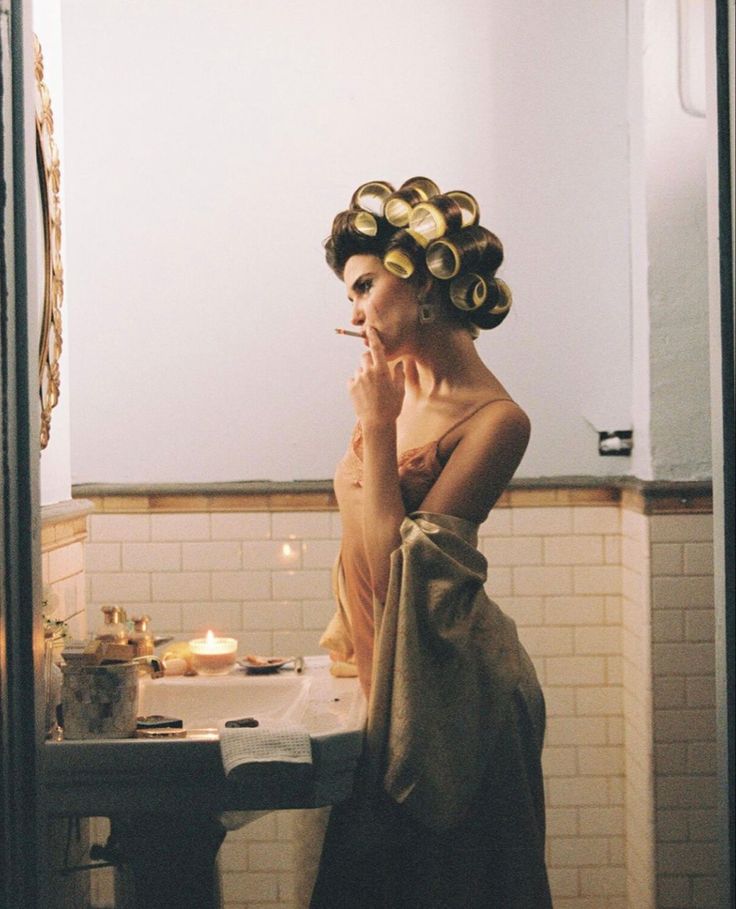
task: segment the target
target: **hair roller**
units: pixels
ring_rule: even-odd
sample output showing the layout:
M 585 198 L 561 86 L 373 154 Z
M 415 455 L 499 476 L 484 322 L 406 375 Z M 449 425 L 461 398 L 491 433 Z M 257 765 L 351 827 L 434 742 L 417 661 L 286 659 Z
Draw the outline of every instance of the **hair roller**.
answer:
M 467 273 L 451 281 L 449 293 L 451 301 L 457 308 L 467 312 L 477 311 L 486 301 L 488 294 L 488 283 L 484 277 L 475 273 Z
M 482 307 L 470 313 L 471 321 L 481 329 L 491 329 L 497 327 L 504 319 L 508 313 L 512 304 L 512 296 L 510 288 L 502 279 L 494 278 L 488 284 L 488 291 L 485 303 Z
M 426 202 L 421 202 L 412 209 L 409 219 L 409 226 L 413 232 L 422 236 L 429 241 L 437 239 L 449 233 L 459 230 L 462 226 L 463 213 L 459 203 L 446 195 L 438 195 Z
M 400 230 L 391 238 L 383 258 L 383 265 L 391 273 L 403 279 L 407 279 L 413 275 L 424 254 L 424 245 L 421 238 L 416 236 L 410 230 Z
M 459 206 L 462 212 L 462 228 L 473 226 L 478 223 L 480 215 L 480 210 L 476 199 L 470 194 L 464 191 L 452 191 L 445 194 L 453 199 Z
M 474 226 L 460 231 L 452 235 L 435 240 L 427 248 L 427 267 L 435 277 L 446 280 L 455 277 L 461 270 L 486 274 L 493 274 L 503 260 L 503 251 L 499 239 L 484 227 Z
M 351 209 L 338 213 L 333 220 L 332 237 L 345 233 L 355 236 L 373 238 L 378 234 L 379 226 L 377 218 L 367 211 Z
M 408 188 L 403 188 L 393 193 L 386 199 L 384 213 L 385 218 L 394 226 L 402 228 L 408 225 L 411 213 L 414 207 L 423 200 L 423 195 L 418 189 L 410 187 Z
M 394 230 L 385 220 L 360 209 L 351 209 L 338 213 L 334 218 L 330 235 L 324 242 L 325 258 L 330 268 L 342 279 L 345 262 L 352 254 L 370 254 L 382 257 L 388 240 Z
M 413 189 L 418 192 L 422 201 L 426 201 L 435 196 L 440 194 L 441 191 L 436 183 L 428 178 L 424 177 L 414 177 L 407 180 L 401 185 L 400 190 Z
M 393 191 L 393 187 L 388 183 L 384 181 L 372 181 L 363 184 L 356 189 L 351 199 L 350 206 L 351 209 L 359 209 L 380 217 L 384 217 L 384 208 L 386 199 Z
M 364 236 L 375 237 L 378 232 L 378 223 L 375 216 L 367 211 L 363 210 L 349 211 L 349 220 L 353 229 Z

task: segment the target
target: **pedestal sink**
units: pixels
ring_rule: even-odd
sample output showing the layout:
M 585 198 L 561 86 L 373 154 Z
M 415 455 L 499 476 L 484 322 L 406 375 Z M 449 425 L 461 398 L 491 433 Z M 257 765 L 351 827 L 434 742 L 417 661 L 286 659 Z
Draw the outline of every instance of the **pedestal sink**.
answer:
M 242 671 L 236 670 L 225 676 L 185 676 L 157 679 L 145 677 L 140 681 L 138 710 L 140 715 L 155 715 L 174 716 L 183 720 L 185 727 L 190 730 L 216 728 L 219 721 L 224 718 L 251 716 L 271 721 L 302 723 L 308 707 L 309 697 L 316 673 L 312 671 L 298 674 L 292 671 L 268 674 L 247 675 Z
M 210 873 L 224 832 L 217 821 L 222 811 L 264 811 L 325 806 L 345 800 L 350 794 L 362 746 L 366 704 L 356 679 L 332 678 L 326 657 L 307 657 L 303 674 L 283 671 L 277 675 L 251 676 L 239 671 L 220 677 L 141 679 L 139 697 L 139 715 L 159 714 L 180 717 L 188 730 L 186 738 L 156 740 L 134 739 L 45 742 L 41 760 L 49 812 L 56 816 L 109 816 L 136 875 L 136 909 L 161 908 L 164 891 L 160 882 L 162 867 L 177 867 L 177 907 L 206 909 L 217 904 L 211 896 L 211 881 L 193 881 Z M 312 765 L 254 763 L 238 769 L 237 783 L 224 776 L 216 725 L 219 720 L 245 716 L 306 725 L 311 737 Z

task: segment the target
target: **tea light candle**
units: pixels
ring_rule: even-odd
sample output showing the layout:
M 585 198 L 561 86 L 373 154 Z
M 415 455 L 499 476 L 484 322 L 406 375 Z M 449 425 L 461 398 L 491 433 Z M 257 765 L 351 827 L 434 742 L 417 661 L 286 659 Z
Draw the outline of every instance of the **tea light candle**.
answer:
M 199 674 L 206 675 L 220 675 L 227 674 L 235 666 L 237 643 L 236 639 L 216 636 L 210 629 L 204 638 L 194 639 L 189 642 L 192 668 Z

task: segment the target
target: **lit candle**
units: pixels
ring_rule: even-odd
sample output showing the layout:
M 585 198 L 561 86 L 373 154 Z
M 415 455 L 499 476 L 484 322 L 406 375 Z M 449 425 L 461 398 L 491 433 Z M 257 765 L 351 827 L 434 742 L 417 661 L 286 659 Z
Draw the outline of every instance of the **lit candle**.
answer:
M 237 643 L 236 639 L 216 636 L 210 629 L 204 638 L 194 639 L 189 642 L 192 666 L 198 674 L 207 675 L 222 675 L 228 673 L 235 666 Z

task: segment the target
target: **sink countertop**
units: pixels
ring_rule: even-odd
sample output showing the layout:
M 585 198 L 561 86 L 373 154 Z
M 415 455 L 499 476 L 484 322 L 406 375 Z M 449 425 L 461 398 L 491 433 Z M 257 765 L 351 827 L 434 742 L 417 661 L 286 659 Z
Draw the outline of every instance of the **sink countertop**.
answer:
M 186 738 L 156 739 L 94 739 L 43 743 L 41 761 L 47 804 L 52 815 L 103 816 L 138 813 L 178 814 L 183 805 L 188 811 L 261 810 L 322 806 L 345 800 L 352 791 L 354 774 L 362 749 L 366 707 L 356 679 L 336 679 L 330 674 L 327 658 L 307 658 L 305 672 L 310 678 L 309 695 L 301 721 L 310 730 L 313 764 L 252 763 L 238 769 L 237 784 L 225 778 L 216 729 L 189 730 Z

